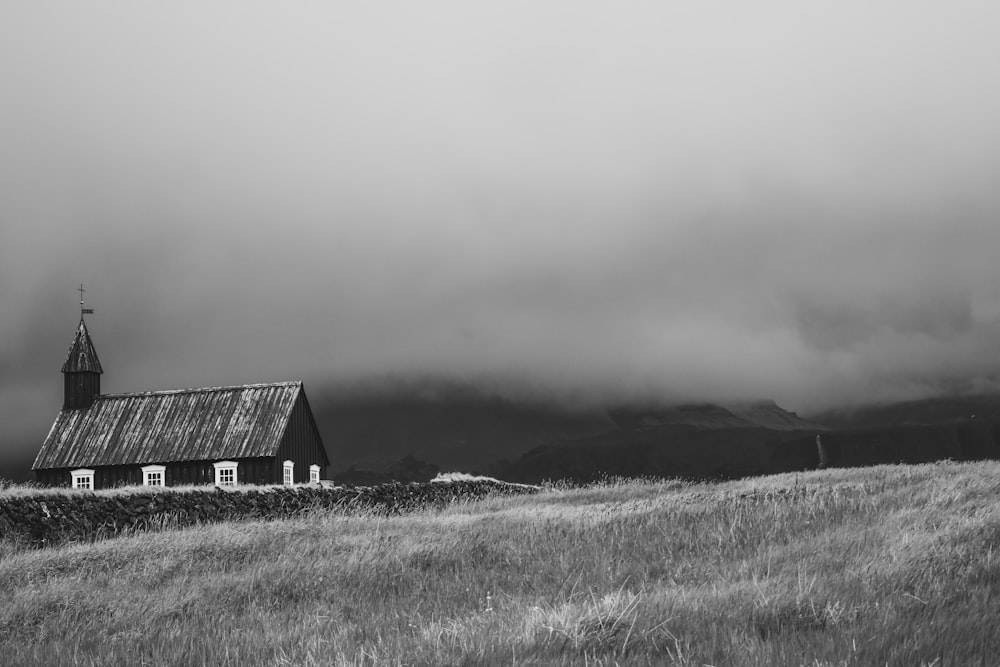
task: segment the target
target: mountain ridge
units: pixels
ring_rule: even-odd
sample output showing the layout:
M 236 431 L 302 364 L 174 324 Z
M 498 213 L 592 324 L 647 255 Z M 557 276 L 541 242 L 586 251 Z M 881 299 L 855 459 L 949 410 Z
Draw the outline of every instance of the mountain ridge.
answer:
M 410 382 L 354 394 L 326 395 L 314 407 L 334 463 L 333 475 L 349 476 L 359 471 L 398 475 L 408 470 L 456 470 L 492 474 L 515 481 L 538 481 L 543 468 L 547 477 L 599 478 L 601 474 L 730 477 L 816 467 L 819 463 L 816 435 L 823 435 L 838 454 L 837 465 L 944 458 L 992 457 L 1000 437 L 1000 397 L 993 395 L 947 396 L 826 411 L 803 417 L 768 400 L 717 403 L 650 401 L 569 406 L 531 396 L 518 398 L 456 382 Z

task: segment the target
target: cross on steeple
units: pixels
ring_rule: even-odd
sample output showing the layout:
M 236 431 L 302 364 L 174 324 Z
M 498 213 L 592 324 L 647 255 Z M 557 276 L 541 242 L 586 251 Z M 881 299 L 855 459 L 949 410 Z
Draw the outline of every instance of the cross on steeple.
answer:
M 84 308 L 84 292 L 86 291 L 81 283 L 79 288 L 76 290 L 80 292 L 80 298 L 81 316 L 84 314 L 93 314 L 93 309 Z

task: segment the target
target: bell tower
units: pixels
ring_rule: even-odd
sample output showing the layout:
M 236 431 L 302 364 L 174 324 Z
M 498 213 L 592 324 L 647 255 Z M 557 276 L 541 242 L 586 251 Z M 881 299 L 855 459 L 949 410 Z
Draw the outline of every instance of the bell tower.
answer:
M 78 290 L 81 295 L 81 318 L 67 358 L 61 370 L 64 375 L 64 410 L 76 410 L 89 408 L 100 393 L 100 376 L 103 372 L 85 322 L 84 315 L 93 313 L 93 309 L 84 308 L 83 295 L 85 291 L 82 284 Z

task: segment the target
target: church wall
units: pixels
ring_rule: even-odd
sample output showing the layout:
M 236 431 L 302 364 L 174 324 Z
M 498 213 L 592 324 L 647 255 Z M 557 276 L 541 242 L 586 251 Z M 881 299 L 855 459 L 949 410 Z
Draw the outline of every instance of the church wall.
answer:
M 312 464 L 320 465 L 320 479 L 326 479 L 326 469 L 328 464 L 319 434 L 303 391 L 294 405 L 275 459 L 275 475 L 278 483 L 282 481 L 282 461 L 287 460 L 295 461 L 294 478 L 295 483 L 309 483 L 309 469 Z
M 166 486 L 201 485 L 215 485 L 214 459 L 210 461 L 192 461 L 165 463 L 165 482 Z M 273 457 L 259 457 L 261 458 L 233 459 L 239 464 L 237 468 L 237 480 L 240 485 L 281 484 L 281 462 Z M 126 465 L 124 466 L 90 466 L 94 471 L 94 482 L 95 490 L 131 486 L 140 486 L 144 483 L 141 465 Z M 71 468 L 36 470 L 36 482 L 42 485 L 67 487 L 71 485 Z M 308 464 L 306 464 L 306 477 L 308 477 Z

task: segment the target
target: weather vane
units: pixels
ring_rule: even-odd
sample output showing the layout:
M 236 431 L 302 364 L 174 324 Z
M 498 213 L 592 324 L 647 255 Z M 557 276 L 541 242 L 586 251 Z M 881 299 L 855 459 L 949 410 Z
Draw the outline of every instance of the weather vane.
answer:
M 86 291 L 81 283 L 77 291 L 80 291 L 80 296 L 81 316 L 85 314 L 93 314 L 94 310 L 91 308 L 84 308 L 84 292 Z

